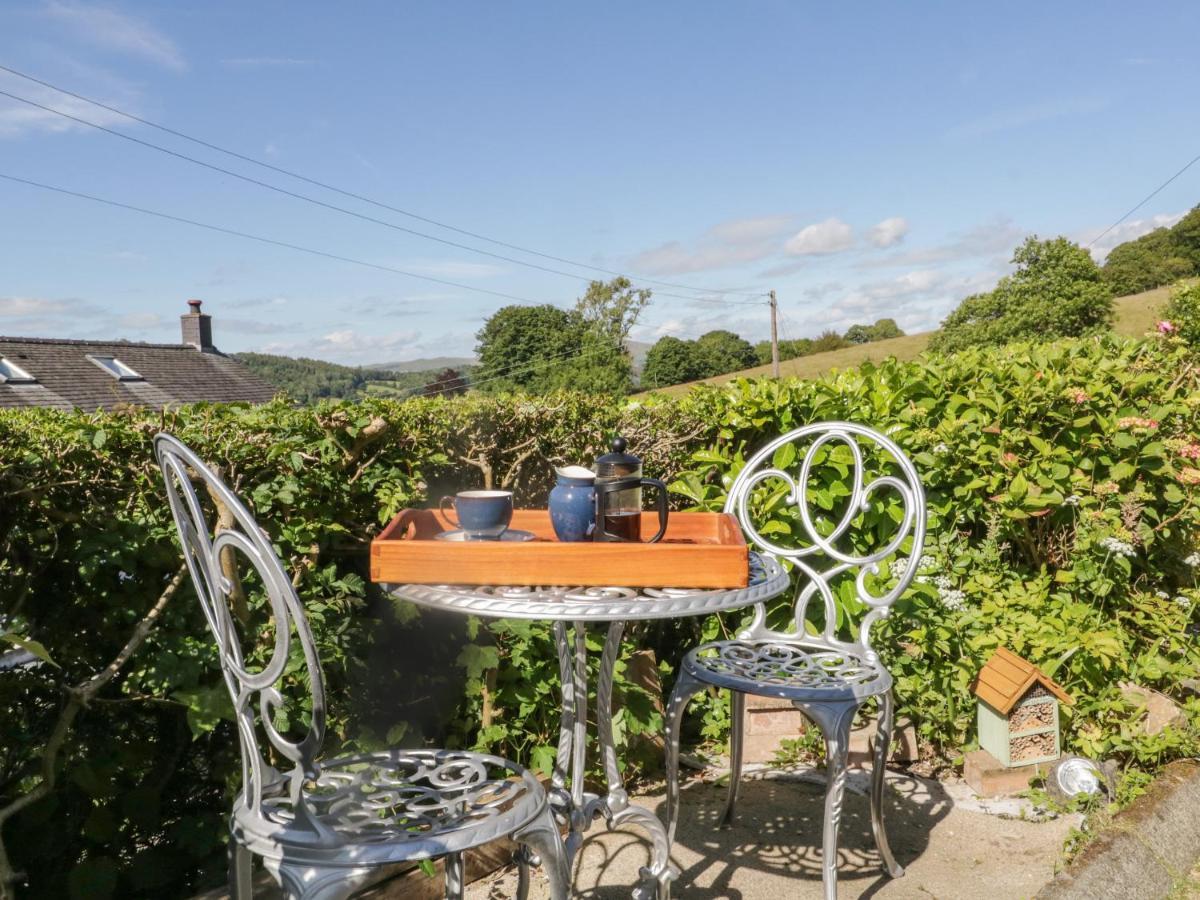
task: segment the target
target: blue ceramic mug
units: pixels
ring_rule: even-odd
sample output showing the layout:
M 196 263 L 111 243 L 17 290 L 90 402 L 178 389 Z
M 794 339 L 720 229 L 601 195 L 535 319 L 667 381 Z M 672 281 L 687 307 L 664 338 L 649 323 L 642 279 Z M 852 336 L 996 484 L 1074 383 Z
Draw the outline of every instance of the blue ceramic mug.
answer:
M 485 490 L 462 491 L 453 496 L 442 497 L 440 504 L 440 511 L 454 526 L 464 531 L 469 538 L 498 540 L 508 527 L 513 516 L 513 494 L 507 491 Z M 449 503 L 457 515 L 457 519 L 446 510 Z

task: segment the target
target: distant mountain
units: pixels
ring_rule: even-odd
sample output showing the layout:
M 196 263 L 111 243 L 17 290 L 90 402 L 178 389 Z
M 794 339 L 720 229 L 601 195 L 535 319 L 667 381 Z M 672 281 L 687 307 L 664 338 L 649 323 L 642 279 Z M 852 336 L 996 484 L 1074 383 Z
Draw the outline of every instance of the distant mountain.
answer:
M 446 368 L 459 369 L 476 365 L 477 361 L 473 358 L 459 357 L 435 357 L 403 361 L 371 364 L 362 367 L 368 370 L 382 370 L 402 373 L 436 371 L 440 371 Z
M 420 366 L 416 369 L 402 371 L 388 366 L 364 367 L 348 367 L 320 360 L 253 353 L 239 353 L 232 355 L 255 374 L 284 391 L 294 400 L 306 404 L 329 398 L 349 399 L 369 395 L 402 399 L 416 394 L 448 367 L 456 368 L 461 374 L 470 374 L 466 365 L 447 365 L 460 362 L 456 357 L 413 361 L 402 365 Z

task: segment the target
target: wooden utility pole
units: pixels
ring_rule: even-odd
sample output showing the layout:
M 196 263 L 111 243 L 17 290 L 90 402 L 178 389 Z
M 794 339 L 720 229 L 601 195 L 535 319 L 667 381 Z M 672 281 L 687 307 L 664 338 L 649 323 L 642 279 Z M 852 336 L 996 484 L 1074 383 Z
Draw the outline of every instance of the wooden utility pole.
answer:
M 780 364 L 778 338 L 777 313 L 777 302 L 775 290 L 769 292 L 769 302 L 771 313 L 771 342 L 772 374 L 775 379 L 780 378 Z

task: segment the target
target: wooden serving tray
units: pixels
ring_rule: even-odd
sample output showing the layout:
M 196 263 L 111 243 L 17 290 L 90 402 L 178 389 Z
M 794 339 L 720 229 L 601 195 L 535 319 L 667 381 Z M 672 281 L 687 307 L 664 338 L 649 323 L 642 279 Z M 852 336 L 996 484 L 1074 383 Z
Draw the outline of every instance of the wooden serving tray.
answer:
M 510 527 L 535 533 L 537 539 L 525 542 L 474 541 L 458 542 L 434 540 L 436 533 L 454 528 L 437 510 L 406 509 L 399 512 L 370 546 L 370 576 L 377 583 L 460 584 L 714 588 L 746 587 L 748 580 L 748 548 L 736 519 L 727 513 L 671 512 L 663 540 L 656 543 L 558 542 L 546 510 L 515 510 Z M 642 533 L 650 536 L 658 530 L 657 512 L 643 513 Z

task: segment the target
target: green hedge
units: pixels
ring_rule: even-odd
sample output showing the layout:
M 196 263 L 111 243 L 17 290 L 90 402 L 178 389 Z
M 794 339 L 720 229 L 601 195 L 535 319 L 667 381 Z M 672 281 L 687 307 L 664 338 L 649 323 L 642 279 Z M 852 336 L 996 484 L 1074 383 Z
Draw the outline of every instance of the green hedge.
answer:
M 546 767 L 555 726 L 557 668 L 545 626 L 464 621 L 392 603 L 366 581 L 366 544 L 393 511 L 471 484 L 511 487 L 522 504 L 544 504 L 555 463 L 588 461 L 617 430 L 646 458 L 648 474 L 673 475 L 677 503 L 715 509 L 749 449 L 780 432 L 809 421 L 847 418 L 883 429 L 909 451 L 921 472 L 930 501 L 930 537 L 917 583 L 876 636 L 896 675 L 899 710 L 916 722 L 926 753 L 952 759 L 974 736 L 970 678 L 1000 642 L 1046 668 L 1077 697 L 1066 718 L 1067 746 L 1142 770 L 1198 750 L 1194 726 L 1200 705 L 1186 700 L 1187 722 L 1152 738 L 1142 736 L 1116 682 L 1128 679 L 1179 697 L 1179 681 L 1196 673 L 1197 541 L 1200 529 L 1197 371 L 1185 350 L 1173 344 L 1092 339 L 871 365 L 811 382 L 744 381 L 675 399 L 639 398 L 615 405 L 578 395 L 330 404 L 314 407 L 193 407 L 161 416 L 133 410 L 109 414 L 0 412 L 0 601 L 8 629 L 43 644 L 57 664 L 0 677 L 4 730 L 1 805 L 37 784 L 41 750 L 63 705 L 62 685 L 75 684 L 110 661 L 180 564 L 150 447 L 154 432 L 171 430 L 215 463 L 252 504 L 291 569 L 314 625 L 333 707 L 326 749 L 428 741 L 488 748 Z M 74 720 L 55 791 L 4 825 L 12 866 L 29 874 L 31 896 L 177 896 L 221 880 L 223 819 L 236 778 L 236 752 L 210 639 L 190 590 L 171 600 L 159 625 L 112 685 Z M 684 647 L 736 623 L 736 617 L 632 627 L 627 649 L 654 649 L 666 676 Z M 628 743 L 661 725 L 651 699 L 621 671 L 619 737 Z M 722 702 L 708 699 L 694 709 L 700 735 L 720 741 L 728 715 Z M 302 724 L 307 711 L 296 703 L 282 715 Z

